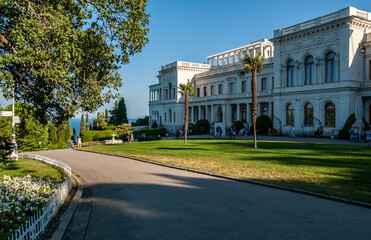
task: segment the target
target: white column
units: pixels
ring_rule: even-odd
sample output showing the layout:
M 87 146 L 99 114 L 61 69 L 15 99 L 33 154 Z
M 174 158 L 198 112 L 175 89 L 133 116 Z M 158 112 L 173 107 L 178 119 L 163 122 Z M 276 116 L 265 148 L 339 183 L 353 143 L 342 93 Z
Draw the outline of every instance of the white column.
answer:
M 227 108 L 225 103 L 224 105 L 223 103 L 222 108 L 223 119 L 222 119 L 225 124 L 226 124 L 227 119 L 226 114 L 227 116 L 226 109 Z
M 261 104 L 259 101 L 257 104 L 257 116 L 258 118 L 261 114 Z
M 214 107 L 215 106 L 211 105 L 210 118 L 210 123 L 214 122 Z
M 198 120 L 202 119 L 201 118 L 201 106 L 198 106 Z
M 241 119 L 240 112 L 241 110 L 240 109 L 240 105 L 241 104 L 237 103 L 237 116 L 236 114 L 237 119 L 235 120 L 240 121 Z

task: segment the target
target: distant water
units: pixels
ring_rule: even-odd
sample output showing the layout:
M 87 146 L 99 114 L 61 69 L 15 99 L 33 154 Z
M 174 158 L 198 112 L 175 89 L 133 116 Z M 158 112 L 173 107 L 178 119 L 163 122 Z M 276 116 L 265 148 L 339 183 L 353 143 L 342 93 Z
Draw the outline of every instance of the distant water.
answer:
M 72 132 L 74 127 L 76 131 L 76 135 L 79 135 L 80 123 L 81 119 L 79 118 L 71 118 L 70 120 L 70 124 L 71 130 Z M 134 118 L 132 119 L 128 119 L 129 123 L 135 122 L 137 119 L 138 118 Z M 92 124 L 93 124 L 93 119 L 91 118 L 89 118 L 89 123 Z

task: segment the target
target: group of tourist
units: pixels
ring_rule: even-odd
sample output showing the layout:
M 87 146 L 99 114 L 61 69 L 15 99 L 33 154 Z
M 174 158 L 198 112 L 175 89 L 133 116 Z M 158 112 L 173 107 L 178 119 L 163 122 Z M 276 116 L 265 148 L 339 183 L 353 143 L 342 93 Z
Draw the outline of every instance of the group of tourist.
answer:
M 133 143 L 134 141 L 134 135 L 135 134 L 132 133 L 128 134 L 126 138 L 128 143 Z M 145 138 L 145 133 L 143 133 L 144 135 Z
M 81 137 L 79 136 L 74 135 L 73 138 L 74 148 L 81 148 Z

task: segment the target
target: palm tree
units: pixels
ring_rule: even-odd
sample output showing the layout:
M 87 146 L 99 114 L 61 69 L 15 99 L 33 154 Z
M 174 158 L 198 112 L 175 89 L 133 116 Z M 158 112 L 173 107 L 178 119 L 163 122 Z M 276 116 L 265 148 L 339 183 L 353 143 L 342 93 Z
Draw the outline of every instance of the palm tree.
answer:
M 263 68 L 263 66 L 264 58 L 260 55 L 262 54 L 257 54 L 259 55 L 255 57 L 251 57 L 247 55 L 245 57 L 242 61 L 242 64 L 241 69 L 242 67 L 241 75 L 244 75 L 251 72 L 252 74 L 252 104 L 253 102 L 252 111 L 253 128 L 254 134 L 254 147 L 257 148 L 256 133 L 256 129 L 257 107 L 257 76 L 258 72 L 260 74 Z
M 187 82 L 187 84 L 179 84 L 179 92 L 183 95 L 185 96 L 185 109 L 184 124 L 185 128 L 184 137 L 184 141 L 185 145 L 187 143 L 188 127 L 188 112 L 189 96 L 194 96 L 194 86 L 192 82 Z

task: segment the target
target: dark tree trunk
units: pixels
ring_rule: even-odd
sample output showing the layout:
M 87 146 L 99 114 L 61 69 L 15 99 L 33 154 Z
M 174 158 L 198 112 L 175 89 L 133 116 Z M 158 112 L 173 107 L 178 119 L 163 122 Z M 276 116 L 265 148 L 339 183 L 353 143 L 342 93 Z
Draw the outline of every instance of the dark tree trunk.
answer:
M 254 140 L 254 148 L 257 148 L 256 130 L 257 109 L 257 70 L 253 70 L 252 73 L 252 118 L 253 122 Z

